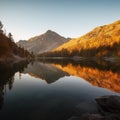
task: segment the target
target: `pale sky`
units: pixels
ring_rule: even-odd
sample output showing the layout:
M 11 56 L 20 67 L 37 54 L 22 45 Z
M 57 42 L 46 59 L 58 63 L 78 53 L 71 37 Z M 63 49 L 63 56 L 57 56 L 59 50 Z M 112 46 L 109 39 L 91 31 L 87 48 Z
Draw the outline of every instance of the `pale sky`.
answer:
M 13 34 L 13 38 L 14 38 L 16 42 L 21 39 L 26 40 L 34 36 L 39 35 L 45 32 L 50 29 L 54 31 L 63 36 L 68 37 L 74 38 L 79 37 L 84 34 L 88 32 L 97 26 L 99 26 L 111 23 L 120 19 L 120 0 L 0 0 L 0 20 L 4 23 L 4 27 L 7 31 L 7 33 L 10 32 Z

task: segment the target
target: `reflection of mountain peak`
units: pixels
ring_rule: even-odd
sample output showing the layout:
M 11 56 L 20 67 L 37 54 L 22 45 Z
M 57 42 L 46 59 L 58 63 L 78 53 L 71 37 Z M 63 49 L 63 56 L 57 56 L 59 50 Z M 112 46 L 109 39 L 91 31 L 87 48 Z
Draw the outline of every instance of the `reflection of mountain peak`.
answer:
M 70 75 L 69 74 L 53 66 L 49 64 L 46 64 L 38 62 L 34 62 L 34 64 L 33 65 L 29 64 L 28 67 L 23 71 L 26 73 L 30 74 L 31 76 L 39 78 L 45 80 L 48 84 L 54 82 L 60 78 L 66 76 Z

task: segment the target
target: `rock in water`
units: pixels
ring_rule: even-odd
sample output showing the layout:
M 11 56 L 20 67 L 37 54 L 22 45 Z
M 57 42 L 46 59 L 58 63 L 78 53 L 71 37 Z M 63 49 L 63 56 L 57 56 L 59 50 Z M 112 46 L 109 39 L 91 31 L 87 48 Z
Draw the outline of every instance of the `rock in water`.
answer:
M 110 95 L 112 96 L 105 96 L 99 97 L 95 99 L 97 103 L 100 108 L 100 112 L 99 109 L 97 112 L 97 107 L 96 109 L 94 105 L 94 108 L 92 105 L 94 104 L 88 104 L 84 103 L 83 105 L 83 103 L 78 105 L 76 109 L 77 110 L 76 114 L 72 114 L 74 115 L 69 119 L 67 120 L 120 120 L 120 96 Z
M 113 95 L 111 96 L 103 96 L 95 99 L 98 105 L 105 111 L 115 113 L 120 113 L 120 96 L 117 96 Z

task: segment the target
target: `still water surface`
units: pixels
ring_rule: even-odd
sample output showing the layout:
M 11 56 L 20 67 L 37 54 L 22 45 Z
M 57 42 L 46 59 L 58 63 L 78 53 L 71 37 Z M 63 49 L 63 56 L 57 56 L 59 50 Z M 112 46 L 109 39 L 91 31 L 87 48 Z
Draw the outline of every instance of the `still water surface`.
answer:
M 12 65 L 0 65 L 0 120 L 9 120 L 7 119 L 16 120 L 67 120 L 71 116 L 73 111 L 77 105 L 83 102 L 93 101 L 94 103 L 94 99 L 99 96 L 108 95 L 114 95 L 112 94 L 120 95 L 120 71 L 119 67 L 120 63 L 116 62 L 112 63 L 113 62 L 97 61 L 98 62 L 92 61 L 81 61 L 77 62 L 60 60 L 56 62 L 54 61 L 37 61 L 30 63 L 23 63 Z

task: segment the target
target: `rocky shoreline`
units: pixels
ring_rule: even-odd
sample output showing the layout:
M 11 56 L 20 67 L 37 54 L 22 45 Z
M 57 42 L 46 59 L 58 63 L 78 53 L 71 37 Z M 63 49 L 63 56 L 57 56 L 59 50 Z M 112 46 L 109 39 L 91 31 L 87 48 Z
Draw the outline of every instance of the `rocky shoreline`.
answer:
M 120 120 L 120 96 L 112 95 L 110 96 L 102 96 L 95 99 L 96 102 L 84 103 L 82 103 L 78 105 L 77 106 L 74 111 L 73 116 L 69 119 L 67 120 Z

